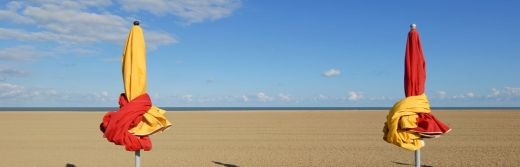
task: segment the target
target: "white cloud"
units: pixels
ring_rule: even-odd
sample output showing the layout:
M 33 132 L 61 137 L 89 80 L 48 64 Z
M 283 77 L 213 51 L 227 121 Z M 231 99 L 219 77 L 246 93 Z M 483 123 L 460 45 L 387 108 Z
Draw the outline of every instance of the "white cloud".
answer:
M 34 23 L 34 19 L 33 21 L 31 18 L 18 14 L 18 10 L 22 7 L 22 3 L 21 2 L 13 1 L 6 4 L 6 10 L 0 10 L 0 20 L 10 20 L 14 22 L 14 23 L 29 24 Z
M 386 96 L 380 96 L 378 97 L 372 97 L 368 98 L 369 100 L 376 101 L 393 101 L 397 100 Z
M 0 65 L 0 76 L 8 75 L 9 76 L 18 76 L 16 77 L 27 76 L 28 74 L 28 72 L 14 68 L 6 67 L 1 67 Z
M 118 44 L 122 44 L 128 32 L 130 26 L 133 19 L 122 17 L 103 10 L 96 10 L 112 4 L 110 0 L 84 1 L 72 1 L 36 0 L 27 3 L 9 2 L 5 10 L 0 9 L 0 20 L 16 23 L 22 23 L 35 26 L 28 26 L 24 29 L 6 28 L 0 28 L 0 39 L 13 39 L 25 41 L 50 41 L 58 43 L 87 43 L 102 42 L 106 41 Z M 146 30 L 145 34 L 148 45 L 152 47 L 165 44 L 175 43 L 176 39 L 171 35 L 167 33 L 150 30 Z
M 338 76 L 341 74 L 341 71 L 337 69 L 330 69 L 328 70 L 323 73 L 323 76 L 327 77 L 331 77 Z
M 13 102 L 22 101 L 26 101 L 32 99 L 38 99 L 40 98 L 45 100 L 43 101 L 50 101 L 54 96 L 58 95 L 58 94 L 55 90 L 41 89 L 28 89 L 21 85 L 18 85 L 10 83 L 7 83 L 3 82 L 5 83 L 0 83 L 0 97 L 1 101 L 15 101 Z M 59 94 L 61 95 L 65 96 L 64 92 Z M 78 96 L 81 97 L 85 97 L 83 96 Z
M 361 99 L 363 98 L 362 93 L 358 92 L 350 91 L 352 92 L 349 92 L 348 100 L 352 101 L 356 101 Z
M 20 96 L 24 94 L 25 90 L 26 89 L 22 86 L 8 83 L 0 83 L 0 99 L 9 98 L 15 98 Z
M 280 93 L 278 96 L 282 101 L 290 101 L 292 98 L 288 95 Z
M 172 35 L 165 32 L 160 32 L 144 30 L 145 31 L 144 33 L 147 43 L 147 47 L 151 48 L 149 49 L 154 49 L 158 48 L 159 45 L 163 45 L 175 43 L 178 43 L 178 40 Z
M 322 94 L 321 94 L 319 95 L 318 95 L 317 99 L 320 100 L 327 100 L 329 97 Z
M 498 100 L 502 100 L 516 97 L 520 97 L 520 88 L 509 87 L 505 87 L 503 88 L 492 88 L 490 93 L 486 95 L 480 95 L 476 94 L 473 92 L 469 92 L 462 94 L 449 95 L 449 97 L 447 91 L 438 91 L 437 94 L 436 98 L 449 100 L 452 99 L 478 99 L 482 100 L 484 98 L 494 99 Z
M 33 47 L 25 45 L 26 46 L 18 46 L 6 48 L 0 48 L 0 60 L 23 61 L 26 60 L 31 60 L 38 57 L 42 56 L 44 53 L 36 51 Z M 1 35 L 1 27 L 0 29 L 0 37 Z
M 237 9 L 241 6 L 241 0 L 157 0 L 153 1 L 147 0 L 120 0 L 123 9 L 130 11 L 146 11 L 151 13 L 155 15 L 162 15 L 171 14 L 176 16 L 183 20 L 186 24 L 199 23 L 208 20 L 216 20 L 224 18 L 230 16 Z
M 437 94 L 438 97 L 441 98 L 446 98 L 447 94 L 447 92 L 445 91 L 438 91 Z
M 102 91 L 100 94 L 101 96 L 106 97 L 109 95 L 107 91 Z
M 189 102 L 193 101 L 193 95 L 188 95 L 190 94 L 186 95 L 184 95 L 181 97 L 184 101 L 185 100 Z
M 244 102 L 248 102 L 249 100 L 249 99 L 246 95 L 242 95 L 241 97 Z
M 49 46 L 45 52 L 51 53 L 53 48 L 66 47 L 70 55 L 84 54 L 85 52 L 96 53 L 96 49 L 92 49 L 92 45 L 85 45 L 107 42 L 118 44 L 123 44 L 131 24 L 135 20 L 135 15 L 139 16 L 143 13 L 128 13 L 124 11 L 146 11 L 156 15 L 173 15 L 183 22 L 188 24 L 221 19 L 231 15 L 237 9 L 241 6 L 241 0 L 156 0 L 152 1 L 144 0 L 90 0 L 86 1 L 64 0 L 29 0 L 25 1 L 7 1 L 0 5 L 0 21 L 7 23 L 0 26 L 0 39 L 9 40 L 16 40 L 24 42 L 46 42 Z M 179 42 L 175 36 L 167 32 L 147 29 L 145 23 L 144 32 L 148 48 L 152 50 L 162 45 L 166 45 Z M 0 60 L 25 60 L 34 58 L 42 54 L 34 49 L 26 49 L 28 46 L 16 46 L 16 55 L 8 49 L 0 49 Z
M 262 92 L 258 92 L 256 96 L 259 101 L 264 101 L 262 102 L 270 101 L 274 100 L 274 98 L 269 96 Z
M 93 96 L 97 98 L 99 101 L 106 102 L 112 102 L 116 101 L 116 96 L 114 96 L 110 95 L 107 91 L 102 91 L 98 93 L 94 93 Z
M 498 89 L 494 88 L 492 88 L 492 90 L 490 91 L 492 91 L 490 95 L 488 96 L 491 97 L 496 97 L 500 95 L 500 91 Z
M 504 90 L 507 95 L 512 96 L 519 97 L 520 95 L 520 88 L 506 87 L 505 86 Z

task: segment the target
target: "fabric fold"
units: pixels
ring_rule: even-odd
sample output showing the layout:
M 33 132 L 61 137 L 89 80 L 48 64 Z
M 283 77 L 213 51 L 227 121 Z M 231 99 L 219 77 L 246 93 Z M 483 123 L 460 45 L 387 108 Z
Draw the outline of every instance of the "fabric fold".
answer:
M 151 107 L 151 101 L 149 96 L 145 93 L 137 97 L 133 100 L 129 102 L 124 94 L 120 94 L 119 103 L 120 107 L 118 111 L 114 112 L 107 112 L 103 118 L 103 121 L 100 126 L 100 130 L 103 132 L 104 136 L 108 141 L 112 142 L 117 145 L 124 145 L 127 151 L 136 151 L 142 149 L 146 151 L 151 150 L 152 146 L 151 141 L 148 136 L 136 136 L 130 133 L 129 129 L 133 128 L 138 125 L 141 121 L 144 115 Z
M 138 125 L 128 131 L 131 133 L 137 136 L 144 136 L 151 135 L 158 132 L 161 132 L 167 129 L 172 125 L 167 119 L 164 115 L 165 111 L 155 106 L 151 106 L 151 107 L 147 112 L 143 114 L 142 121 L 139 122 Z
M 423 142 L 420 140 L 424 137 L 436 137 L 449 131 L 450 128 L 430 114 L 431 110 L 426 94 L 422 94 L 417 96 L 410 96 L 399 101 L 392 107 L 387 116 L 387 120 L 383 129 L 384 135 L 383 139 L 389 143 L 390 143 L 409 150 L 417 150 L 424 146 Z

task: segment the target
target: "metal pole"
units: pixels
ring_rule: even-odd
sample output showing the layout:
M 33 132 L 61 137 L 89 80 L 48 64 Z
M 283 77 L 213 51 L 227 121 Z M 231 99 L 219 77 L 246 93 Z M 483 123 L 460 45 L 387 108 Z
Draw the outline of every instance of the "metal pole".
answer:
M 135 151 L 135 167 L 140 167 L 140 150 L 136 150 L 138 151 Z
M 415 167 L 420 167 L 421 166 L 420 163 L 420 149 L 416 149 L 418 150 L 415 150 Z

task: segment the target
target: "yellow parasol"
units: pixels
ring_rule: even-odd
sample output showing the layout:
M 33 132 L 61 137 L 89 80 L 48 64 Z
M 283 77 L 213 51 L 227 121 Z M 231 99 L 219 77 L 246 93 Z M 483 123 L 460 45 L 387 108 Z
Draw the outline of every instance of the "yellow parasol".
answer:
M 125 93 L 121 94 L 119 101 L 120 106 L 118 112 L 110 112 L 106 113 L 100 126 L 100 129 L 103 133 L 106 139 L 118 145 L 124 145 L 128 151 L 135 151 L 136 159 L 136 166 L 140 166 L 140 150 L 143 149 L 146 151 L 151 150 L 152 145 L 149 136 L 157 132 L 166 130 L 171 124 L 164 115 L 165 111 L 157 107 L 152 105 L 150 98 L 146 92 L 146 47 L 142 29 L 139 26 L 139 22 L 135 21 L 133 26 L 130 30 L 122 58 L 122 70 Z
M 129 33 L 122 59 L 122 69 L 125 93 L 128 101 L 131 101 L 137 97 L 146 93 L 146 46 L 143 33 L 138 21 L 135 21 L 134 24 Z M 141 122 L 133 128 L 128 131 L 137 136 L 143 136 L 150 135 L 156 132 L 165 130 L 172 125 L 171 124 L 164 115 L 165 111 L 153 105 L 143 116 Z

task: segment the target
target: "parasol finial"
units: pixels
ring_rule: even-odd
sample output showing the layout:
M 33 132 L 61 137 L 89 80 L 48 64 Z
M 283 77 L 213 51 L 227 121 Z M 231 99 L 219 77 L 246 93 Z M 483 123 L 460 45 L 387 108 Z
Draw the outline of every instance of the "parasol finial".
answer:
M 138 26 L 140 24 L 139 21 L 138 22 L 137 20 L 133 22 L 133 24 L 134 26 Z
M 410 29 L 416 29 L 416 24 L 412 23 L 410 26 Z

